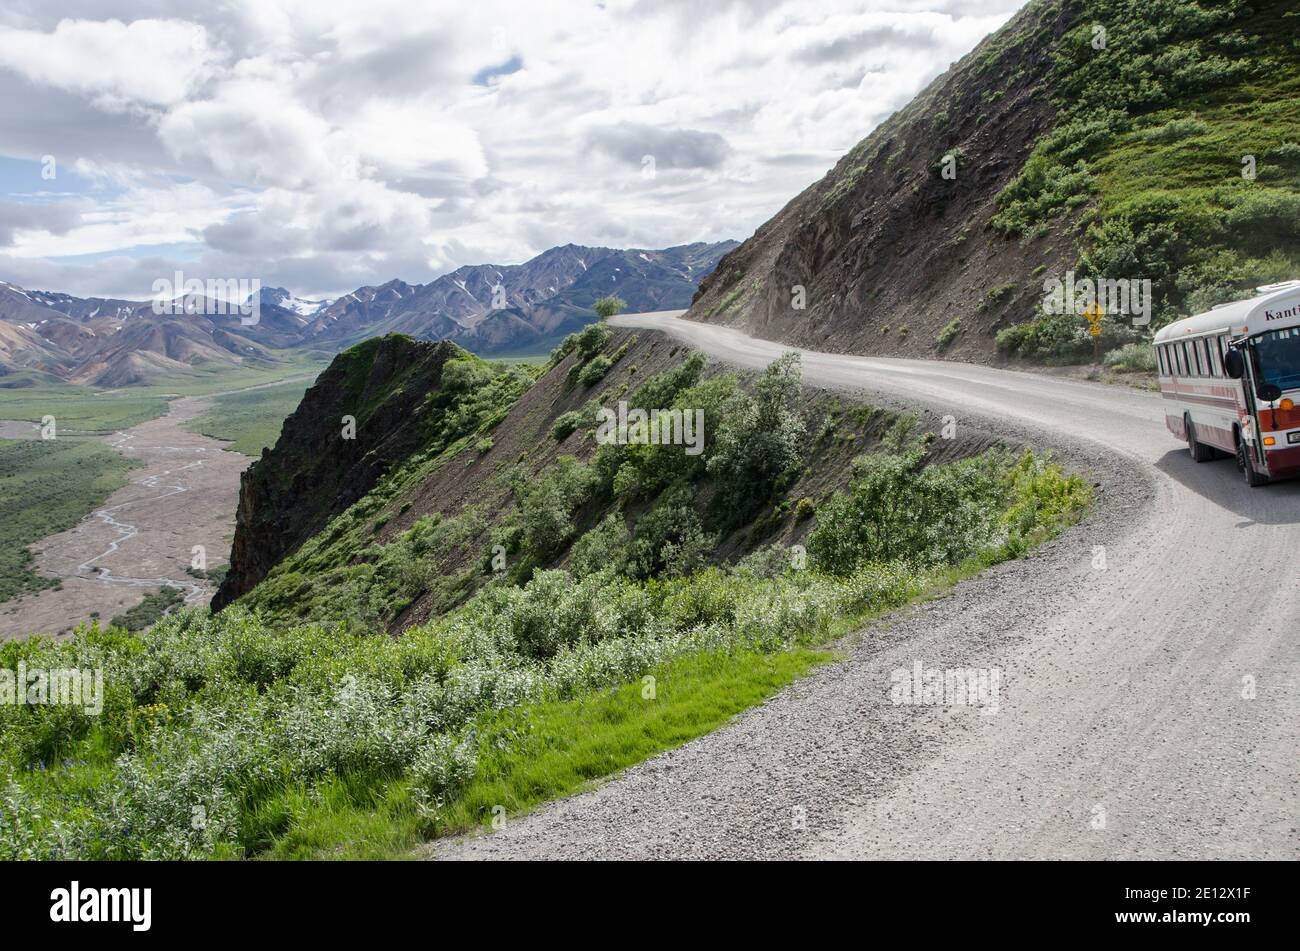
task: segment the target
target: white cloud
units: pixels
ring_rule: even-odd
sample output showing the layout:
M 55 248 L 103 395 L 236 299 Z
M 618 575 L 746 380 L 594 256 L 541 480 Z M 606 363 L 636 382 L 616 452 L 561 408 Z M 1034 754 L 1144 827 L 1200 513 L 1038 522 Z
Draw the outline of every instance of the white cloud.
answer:
M 38 258 L 199 241 L 204 265 L 284 283 L 303 295 L 334 293 L 395 277 L 420 282 L 461 263 L 517 261 L 562 242 L 652 247 L 747 235 L 934 77 L 1009 17 L 1023 0 L 821 0 L 733 0 L 712 5 L 658 0 L 561 0 L 539 5 L 493 0 L 412 5 L 406 0 L 253 0 L 217 5 L 178 0 L 170 19 L 155 19 L 153 0 L 105 0 L 108 20 L 54 19 L 39 0 L 13 0 L 0 28 L 0 113 L 13 156 L 30 159 L 53 153 L 65 167 L 133 169 L 92 199 L 97 205 L 44 231 L 14 213 L 7 253 L 27 271 L 73 281 L 83 293 L 109 273 L 99 265 L 78 277 L 65 267 L 38 269 Z M 642 174 L 646 154 L 655 156 L 655 176 Z
M 225 54 L 211 45 L 211 39 L 203 25 L 174 20 L 142 19 L 127 24 L 117 20 L 96 21 L 66 19 L 49 32 L 0 27 L 0 66 L 12 70 L 35 84 L 81 93 L 107 108 L 118 108 L 134 104 L 163 105 L 181 102 L 212 74 Z

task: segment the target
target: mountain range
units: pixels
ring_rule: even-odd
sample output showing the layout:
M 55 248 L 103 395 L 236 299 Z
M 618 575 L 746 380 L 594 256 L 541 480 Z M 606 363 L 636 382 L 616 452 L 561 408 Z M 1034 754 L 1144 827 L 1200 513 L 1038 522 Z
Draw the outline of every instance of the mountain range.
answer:
M 595 320 L 594 302 L 610 294 L 622 297 L 631 313 L 688 307 L 700 282 L 737 241 L 692 244 L 659 250 L 595 248 L 570 244 L 550 249 L 519 265 L 467 265 L 423 285 L 398 280 L 357 289 L 332 301 L 296 298 L 283 288 L 261 287 L 257 323 L 244 324 L 239 314 L 155 314 L 153 301 L 76 297 L 61 293 L 25 289 L 0 280 L 0 387 L 25 386 L 40 382 L 66 382 L 111 387 L 141 384 L 203 364 L 271 364 L 281 349 L 302 348 L 333 353 L 369 337 L 398 332 L 423 340 L 449 340 L 482 355 L 522 355 L 546 351 L 565 335 Z

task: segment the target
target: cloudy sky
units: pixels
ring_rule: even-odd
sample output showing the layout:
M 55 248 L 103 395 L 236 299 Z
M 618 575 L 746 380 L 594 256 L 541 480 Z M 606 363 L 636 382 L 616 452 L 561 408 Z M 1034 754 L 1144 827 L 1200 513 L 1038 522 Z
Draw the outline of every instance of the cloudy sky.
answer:
M 0 281 L 84 295 L 147 297 L 154 280 L 181 268 L 188 277 L 252 278 L 308 296 L 331 295 L 396 277 L 421 283 L 464 263 L 518 263 L 551 246 L 567 243 L 650 248 L 748 235 L 880 122 L 1022 6 L 1023 0 L 536 0 L 458 2 L 269 0 L 188 3 L 147 0 L 7 0 L 0 12 Z

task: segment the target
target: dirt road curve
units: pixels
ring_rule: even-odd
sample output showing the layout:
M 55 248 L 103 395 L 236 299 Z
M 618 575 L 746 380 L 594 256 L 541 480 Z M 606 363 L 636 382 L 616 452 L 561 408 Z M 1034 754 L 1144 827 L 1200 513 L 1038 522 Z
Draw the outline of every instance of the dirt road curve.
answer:
M 183 590 L 187 603 L 205 603 L 213 593 L 212 583 L 187 574 L 193 546 L 204 545 L 208 567 L 217 567 L 228 558 L 241 472 L 252 460 L 226 449 L 221 441 L 186 431 L 181 424 L 204 412 L 214 397 L 189 397 L 172 400 L 168 414 L 103 439 L 126 456 L 142 460 L 145 466 L 129 472 L 130 483 L 112 494 L 104 505 L 70 529 L 32 545 L 37 573 L 62 579 L 62 587 L 17 599 L 0 607 L 0 639 L 36 633 L 63 633 L 98 612 L 102 623 L 141 601 L 143 595 L 166 586 Z M 22 435 L 9 426 L 4 435 Z
M 1023 561 L 1003 565 L 866 632 L 843 663 L 825 668 L 724 729 L 632 769 L 594 792 L 556 803 L 488 837 L 446 843 L 434 854 L 459 858 L 607 857 L 1100 858 L 1300 858 L 1300 481 L 1250 490 L 1230 460 L 1196 465 L 1164 429 L 1161 401 L 1155 394 L 967 365 L 804 353 L 804 379 L 890 406 L 922 406 L 994 432 L 1055 448 L 1100 484 L 1096 511 L 1086 522 Z M 1001 669 L 999 710 L 988 716 L 976 708 L 893 705 L 889 674 L 920 661 L 924 667 Z M 663 315 L 628 315 L 614 320 L 620 326 L 661 329 L 718 359 L 759 368 L 788 348 Z

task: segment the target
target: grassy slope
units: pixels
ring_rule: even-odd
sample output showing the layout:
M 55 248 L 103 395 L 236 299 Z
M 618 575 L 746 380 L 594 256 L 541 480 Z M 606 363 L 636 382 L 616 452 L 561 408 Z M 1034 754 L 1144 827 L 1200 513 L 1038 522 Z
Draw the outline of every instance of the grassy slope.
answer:
M 539 703 L 502 713 L 492 726 L 505 733 L 525 732 L 525 743 L 495 750 L 437 823 L 440 835 L 490 826 L 495 817 L 517 817 L 550 800 L 577 793 L 626 768 L 719 728 L 734 716 L 763 701 L 832 657 L 827 653 L 798 649 L 778 654 L 710 654 L 691 657 L 646 673 L 655 679 L 654 698 L 648 698 L 642 681 L 597 691 L 574 700 Z M 399 856 L 420 840 L 425 823 L 408 784 L 400 781 L 384 788 L 361 788 L 339 781 L 315 796 L 295 788 L 264 810 L 261 818 L 276 827 L 266 857 L 276 859 L 311 859 L 316 858 L 381 859 Z
M 1156 303 L 1153 327 L 1247 294 L 1254 285 L 1300 276 L 1300 43 L 1294 38 L 1300 16 L 1280 0 L 1197 4 L 1186 0 L 1078 0 L 1077 29 L 1063 41 L 1053 79 L 1059 112 L 1055 128 L 1041 139 L 1021 173 L 1000 196 L 1001 213 L 994 223 L 1010 235 L 1030 238 L 1048 228 L 1064 228 L 1075 236 L 1077 261 L 1064 263 L 1084 276 L 1152 280 Z M 1090 349 L 1077 321 L 1075 339 L 1046 331 L 1053 319 L 1043 318 L 1044 332 L 1026 340 L 1020 327 L 998 340 L 1002 348 L 1040 359 L 1085 359 Z M 1105 25 L 1109 33 L 1104 51 L 1091 46 L 1092 24 Z M 1256 158 L 1256 178 L 1242 177 L 1244 156 Z M 1112 346 L 1128 340 L 1117 325 Z
M 0 603 L 26 591 L 35 591 L 58 584 L 54 580 L 39 577 L 30 570 L 31 557 L 26 546 L 42 538 L 70 527 L 127 481 L 126 472 L 139 465 L 96 441 L 62 437 L 52 440 L 0 440 Z

